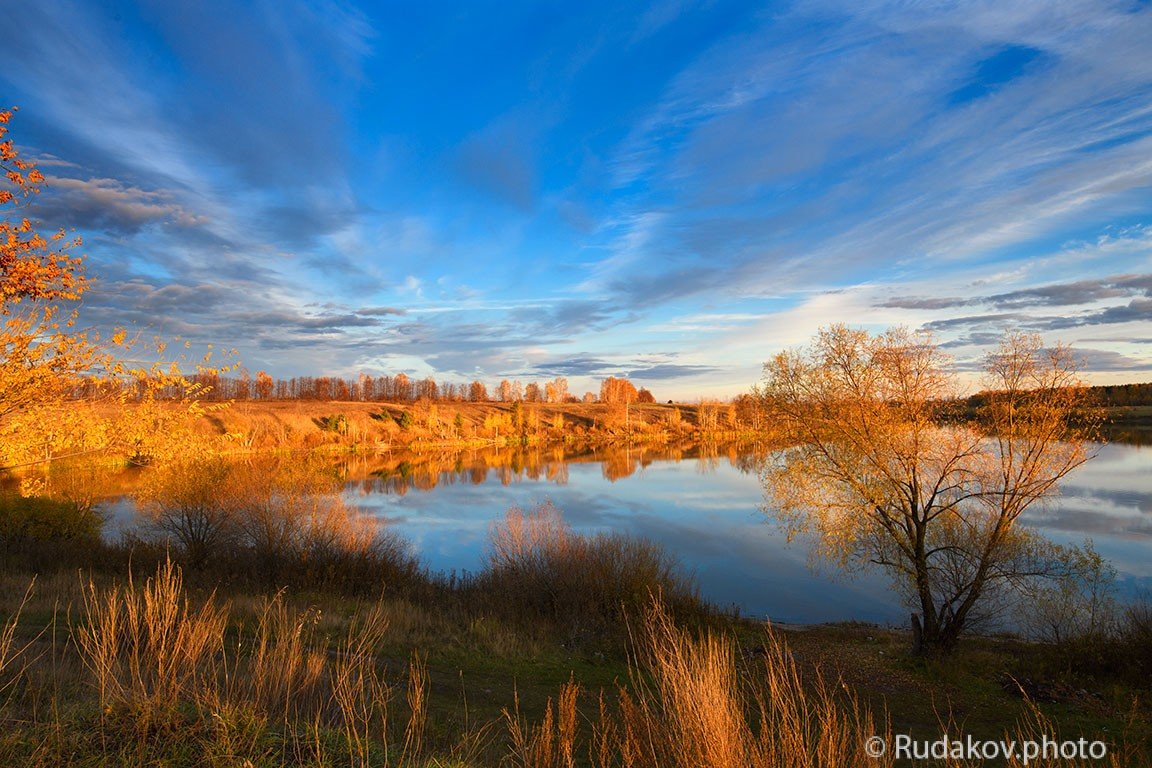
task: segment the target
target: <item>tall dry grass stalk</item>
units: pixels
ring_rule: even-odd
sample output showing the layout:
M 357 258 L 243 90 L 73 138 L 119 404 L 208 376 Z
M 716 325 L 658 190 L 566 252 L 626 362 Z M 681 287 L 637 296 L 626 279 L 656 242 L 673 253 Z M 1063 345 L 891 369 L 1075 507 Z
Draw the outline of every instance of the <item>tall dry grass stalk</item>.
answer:
M 871 758 L 864 753 L 864 740 L 877 733 L 875 719 L 851 696 L 843 693 L 817 672 L 805 681 L 782 640 L 768 631 L 763 664 L 740 665 L 734 640 L 708 633 L 697 635 L 677 627 L 663 607 L 655 603 L 644 616 L 637 638 L 637 653 L 629 688 L 619 688 L 614 707 L 602 692 L 589 738 L 582 740 L 577 728 L 578 687 L 571 681 L 563 687 L 555 705 L 549 700 L 541 723 L 528 725 L 516 711 L 505 713 L 512 763 L 521 768 L 573 768 L 582 747 L 587 749 L 589 763 L 598 768 L 876 768 L 892 766 L 891 760 Z
M 423 756 L 425 751 L 425 739 L 428 720 L 428 699 L 430 682 L 427 669 L 426 658 L 418 652 L 414 652 L 410 660 L 407 697 L 410 715 L 405 731 L 401 764 L 407 764 L 409 760 L 417 760 Z
M 326 661 L 323 652 L 317 650 L 314 634 L 319 617 L 316 610 L 297 612 L 290 609 L 284 601 L 283 592 L 279 592 L 265 604 L 259 615 L 252 653 L 245 666 L 234 671 L 229 699 L 241 701 L 256 709 L 276 716 L 287 721 L 297 717 L 314 715 L 321 709 L 319 689 Z
M 654 679 L 654 695 L 640 699 L 646 705 L 659 703 L 659 712 L 651 708 L 646 714 L 660 714 L 665 738 L 678 745 L 683 764 L 721 768 L 746 768 L 757 745 L 744 717 L 741 698 L 743 688 L 737 676 L 733 645 L 730 641 L 709 634 L 696 638 L 678 629 L 663 610 L 653 609 L 647 614 L 644 630 L 650 671 Z
M 6 706 L 10 695 L 30 661 L 26 655 L 35 640 L 18 645 L 16 639 L 16 633 L 24 610 L 33 596 L 35 582 L 34 578 L 29 584 L 21 601 L 0 629 L 0 711 Z
M 1064 759 L 1051 753 L 1045 755 L 1041 749 L 1038 756 L 1025 761 L 1022 754 L 1015 755 L 1003 764 L 1008 768 L 1126 768 L 1149 765 L 1147 751 L 1123 741 L 1111 745 L 1105 758 L 1097 760 Z M 1024 718 L 1012 729 L 1006 730 L 1003 739 L 1021 744 L 1028 740 L 1042 745 L 1044 738 L 1060 741 L 1059 729 L 1054 722 L 1043 713 L 1033 701 L 1029 700 Z M 961 768 L 970 764 L 957 761 L 949 761 L 946 768 Z
M 510 739 L 510 750 L 509 761 L 520 768 L 575 768 L 578 713 L 577 704 L 581 688 L 571 679 L 561 689 L 554 706 L 552 699 L 547 700 L 542 721 L 536 725 L 529 725 L 521 714 L 518 693 L 514 697 L 514 708 L 503 712 Z M 614 745 L 608 744 L 606 748 L 611 750 Z
M 338 709 L 340 724 L 345 736 L 349 765 L 359 768 L 368 768 L 372 763 L 372 744 L 374 731 L 384 735 L 383 742 L 387 744 L 388 706 L 392 691 L 385 681 L 377 662 L 376 651 L 387 629 L 387 622 L 377 607 L 353 622 L 339 650 L 331 672 L 332 697 Z
M 141 587 L 129 576 L 128 584 L 101 591 L 90 581 L 83 596 L 83 623 L 75 630 L 75 640 L 85 663 L 95 676 L 102 711 L 115 704 L 126 704 L 133 708 L 168 709 L 197 693 L 197 684 L 211 679 L 215 672 L 215 654 L 223 648 L 227 610 L 216 606 L 211 597 L 195 608 L 184 595 L 181 570 L 169 560 Z

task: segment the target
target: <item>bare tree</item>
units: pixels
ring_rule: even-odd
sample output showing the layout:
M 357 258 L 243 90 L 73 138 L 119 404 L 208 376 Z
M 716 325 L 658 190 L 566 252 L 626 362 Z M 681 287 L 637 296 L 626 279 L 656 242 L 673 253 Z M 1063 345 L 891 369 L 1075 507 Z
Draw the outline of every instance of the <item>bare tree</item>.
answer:
M 1096 425 L 1068 348 L 1044 349 L 1036 336 L 1009 335 L 986 362 L 986 394 L 975 420 L 955 420 L 957 386 L 950 363 L 928 335 L 897 329 L 875 336 L 839 325 L 821 331 L 810 348 L 781 353 L 765 365 L 765 378 L 755 394 L 782 431 L 788 447 L 774 454 L 761 476 L 774 509 L 791 534 L 811 532 L 819 552 L 846 566 L 873 563 L 889 570 L 917 610 L 912 616 L 917 650 L 949 652 L 998 586 L 1044 569 L 1031 534 L 1015 524 L 1025 509 L 1054 493 L 1060 480 L 1092 456 L 1089 440 Z
M 137 495 L 144 520 L 162 538 L 171 541 L 189 566 L 199 569 L 213 556 L 232 544 L 238 533 L 235 511 L 231 506 L 221 503 L 218 490 L 228 477 L 231 468 L 221 459 L 194 459 L 158 468 L 149 475 Z

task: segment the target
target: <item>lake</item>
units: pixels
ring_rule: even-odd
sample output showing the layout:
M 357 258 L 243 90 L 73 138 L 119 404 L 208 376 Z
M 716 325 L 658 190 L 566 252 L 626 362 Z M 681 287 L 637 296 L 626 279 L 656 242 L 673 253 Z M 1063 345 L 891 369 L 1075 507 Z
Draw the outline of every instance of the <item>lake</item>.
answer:
M 904 624 L 907 615 L 882 573 L 864 573 L 848 578 L 829 565 L 813 571 L 804 541 L 789 543 L 763 510 L 764 499 L 758 480 L 745 455 L 735 448 L 720 450 L 698 446 L 676 449 L 616 448 L 571 455 L 557 449 L 502 449 L 372 458 L 348 464 L 347 501 L 383 519 L 410 540 L 424 563 L 435 571 L 475 571 L 482 563 L 489 528 L 511 505 L 527 509 L 550 499 L 578 532 L 614 531 L 643 537 L 664 545 L 697 579 L 704 597 L 721 606 L 735 606 L 745 615 L 794 624 L 852 620 Z M 1066 479 L 1061 497 L 1026 513 L 1022 521 L 1060 543 L 1081 543 L 1087 538 L 1118 568 L 1120 596 L 1130 597 L 1152 588 L 1152 448 L 1118 443 L 1102 446 L 1098 456 Z

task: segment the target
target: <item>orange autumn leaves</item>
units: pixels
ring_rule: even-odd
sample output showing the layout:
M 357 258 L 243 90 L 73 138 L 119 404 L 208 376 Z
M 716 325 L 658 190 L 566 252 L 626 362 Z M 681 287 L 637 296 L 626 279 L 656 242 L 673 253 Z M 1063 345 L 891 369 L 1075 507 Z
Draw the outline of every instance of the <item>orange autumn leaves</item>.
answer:
M 75 300 L 87 287 L 81 258 L 69 254 L 69 250 L 79 245 L 79 239 L 66 240 L 62 230 L 47 237 L 40 235 L 26 217 L 15 221 L 0 219 L 0 314 L 11 315 L 14 306 L 25 300 L 40 301 Z M 12 139 L 6 138 L 13 111 L 0 111 L 0 165 L 8 182 L 8 188 L 0 188 L 0 208 L 19 205 L 20 198 L 37 193 L 45 178 L 30 161 L 21 159 Z
M 81 239 L 67 237 L 63 231 L 44 237 L 26 216 L 12 216 L 47 180 L 7 137 L 13 111 L 0 111 L 0 247 L 0 470 L 41 465 L 61 457 L 113 452 L 143 462 L 190 451 L 198 444 L 190 425 L 205 410 L 198 404 L 206 388 L 182 376 L 180 361 L 164 360 L 164 344 L 158 340 L 152 350 L 120 328 L 103 338 L 96 331 L 79 327 L 75 303 L 89 287 L 82 256 L 73 254 Z M 217 374 L 232 367 L 210 368 L 206 356 L 196 368 L 203 373 Z M 126 362 L 127 352 L 136 361 L 151 358 L 151 362 Z
M 93 349 L 84 333 L 72 331 L 75 314 L 60 317 L 60 301 L 77 299 L 87 287 L 81 258 L 68 253 L 79 241 L 67 241 L 62 231 L 44 238 L 25 216 L 14 220 L 0 214 L 0 402 L 0 435 L 5 441 L 0 463 L 13 452 L 9 447 L 21 444 L 20 433 L 28 430 L 18 417 L 35 410 L 39 405 L 58 398 L 66 390 L 70 376 L 91 364 Z M 31 162 L 23 159 L 7 133 L 12 111 L 0 111 L 0 162 L 7 184 L 0 182 L 0 208 L 4 214 L 23 205 L 23 199 L 38 192 L 44 178 Z

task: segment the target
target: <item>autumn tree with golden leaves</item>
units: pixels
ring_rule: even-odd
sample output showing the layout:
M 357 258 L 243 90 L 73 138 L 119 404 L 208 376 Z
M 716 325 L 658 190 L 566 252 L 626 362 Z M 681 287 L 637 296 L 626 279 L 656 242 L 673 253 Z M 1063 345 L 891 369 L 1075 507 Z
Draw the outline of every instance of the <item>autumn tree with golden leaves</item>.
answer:
M 984 406 L 972 421 L 954 418 L 958 382 L 948 360 L 929 336 L 898 329 L 875 335 L 840 325 L 822 330 L 809 348 L 784 352 L 765 364 L 764 381 L 755 394 L 770 421 L 780 428 L 786 447 L 774 454 L 762 474 L 772 512 L 794 533 L 811 533 L 818 552 L 845 566 L 873 563 L 888 570 L 913 606 L 914 643 L 919 651 L 949 652 L 999 588 L 1045 570 L 1043 541 L 1018 524 L 1022 512 L 1056 492 L 1059 481 L 1090 458 L 1095 421 L 1068 348 L 1045 349 L 1034 335 L 1009 335 L 986 361 Z
M 468 395 L 468 399 L 472 402 L 486 402 L 488 399 L 488 394 L 486 386 L 478 380 L 474 380 L 469 386 Z
M 601 384 L 600 401 L 609 404 L 625 404 L 637 401 L 638 393 L 634 384 L 626 378 L 607 377 Z
M 183 377 L 176 362 L 162 360 L 164 345 L 159 343 L 153 364 L 128 366 L 113 353 L 134 346 L 123 330 L 103 339 L 93 331 L 77 327 L 76 302 L 88 287 L 82 257 L 74 253 L 81 240 L 67 237 L 62 230 L 45 237 L 27 216 L 19 215 L 28 198 L 38 193 L 46 178 L 22 156 L 7 132 L 13 111 L 0 112 L 0 163 L 6 180 L 0 188 L 0 446 L 0 468 L 47 462 L 67 452 L 82 453 L 113 448 L 138 459 L 151 459 L 169 448 L 186 454 L 192 444 L 171 439 L 184 416 L 200 412 L 199 400 L 206 387 Z M 64 406 L 78 392 L 112 401 L 112 416 L 98 416 L 90 409 Z M 214 375 L 224 369 L 209 368 L 205 359 L 199 369 L 203 375 Z
M 565 403 L 568 397 L 568 382 L 566 377 L 558 377 L 545 383 L 545 400 L 549 403 Z
M 75 315 L 62 304 L 78 299 L 87 287 L 81 258 L 71 253 L 80 240 L 67 238 L 62 231 L 44 237 L 27 217 L 18 214 L 28 198 L 38 192 L 45 179 L 32 163 L 22 158 L 12 139 L 7 137 L 12 111 L 0 111 L 0 163 L 7 183 L 0 190 L 0 328 L 0 441 L 0 467 L 10 461 L 13 447 L 23 443 L 14 433 L 26 427 L 22 418 L 47 400 L 62 397 L 77 375 L 92 365 L 95 349 L 85 333 L 74 330 Z

